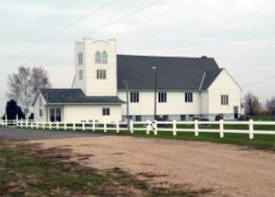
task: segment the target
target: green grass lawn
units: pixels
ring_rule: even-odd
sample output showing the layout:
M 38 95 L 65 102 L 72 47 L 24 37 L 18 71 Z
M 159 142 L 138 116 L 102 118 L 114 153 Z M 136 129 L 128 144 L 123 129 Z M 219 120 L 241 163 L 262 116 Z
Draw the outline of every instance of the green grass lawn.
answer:
M 145 180 L 141 180 L 134 176 L 118 168 L 103 170 L 99 170 L 82 166 L 72 162 L 65 162 L 59 158 L 60 154 L 53 157 L 53 154 L 59 154 L 64 151 L 56 149 L 56 150 L 51 149 L 46 151 L 41 149 L 37 146 L 12 146 L 13 142 L 10 141 L 0 140 L 0 195 L 1 197 L 50 196 L 86 196 L 90 195 L 99 196 L 147 196 L 151 197 L 162 196 L 179 196 L 194 197 L 198 195 L 209 194 L 211 190 L 193 190 L 178 186 L 172 186 L 169 188 L 158 188 L 150 186 Z M 47 155 L 46 158 L 44 154 L 48 151 L 51 156 Z
M 240 145 L 245 146 L 252 149 L 255 149 L 271 151 L 275 151 L 275 135 L 255 135 L 253 140 L 249 140 L 248 134 L 225 134 L 224 138 L 220 138 L 218 133 L 201 133 L 196 137 L 193 132 L 179 132 L 178 131 L 177 136 L 173 136 L 171 131 L 159 131 L 157 136 L 154 136 L 152 131 L 150 135 L 146 135 L 146 131 L 135 131 L 134 134 L 130 134 L 126 131 L 123 131 L 118 134 L 114 131 L 107 131 L 108 134 L 124 136 L 145 137 L 158 138 L 173 139 L 178 140 L 199 141 L 204 141 L 223 144 L 229 144 Z M 102 131 L 96 131 L 96 133 L 102 133 Z

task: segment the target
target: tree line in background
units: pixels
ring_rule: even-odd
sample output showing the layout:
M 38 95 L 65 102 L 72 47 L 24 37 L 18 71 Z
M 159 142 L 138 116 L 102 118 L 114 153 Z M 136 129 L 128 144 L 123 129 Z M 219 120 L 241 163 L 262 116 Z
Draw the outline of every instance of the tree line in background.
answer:
M 257 96 L 252 94 L 253 93 L 247 93 L 244 98 L 244 107 L 246 115 L 250 115 L 251 116 L 264 114 L 271 115 L 275 116 L 275 97 L 273 97 L 270 99 L 268 99 L 265 106 L 261 104 Z
M 47 72 L 43 68 L 39 67 L 27 68 L 29 67 L 21 66 L 18 69 L 17 73 L 14 73 L 8 76 L 8 90 L 7 95 L 10 100 L 8 101 L 6 106 L 5 115 L 7 115 L 8 119 L 15 119 L 17 113 L 20 119 L 26 116 L 31 119 L 33 115 L 30 114 L 32 104 L 40 88 L 49 88 L 51 87 L 48 76 Z

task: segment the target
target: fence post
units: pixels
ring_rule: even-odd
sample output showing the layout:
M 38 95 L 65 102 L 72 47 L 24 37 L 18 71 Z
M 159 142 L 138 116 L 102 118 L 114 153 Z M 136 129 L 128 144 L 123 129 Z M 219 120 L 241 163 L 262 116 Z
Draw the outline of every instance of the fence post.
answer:
M 134 127 L 133 122 L 134 121 L 130 120 L 130 133 L 133 134 L 134 132 Z
M 45 130 L 45 122 L 42 122 L 42 129 Z
M 104 122 L 104 133 L 108 132 L 107 131 L 107 124 L 105 120 Z
M 158 135 L 158 126 L 157 121 L 155 121 L 154 126 L 154 135 Z
M 117 119 L 116 124 L 116 132 L 119 133 L 119 121 Z
M 250 119 L 249 122 L 249 139 L 254 139 L 254 135 L 253 131 L 254 131 L 253 119 Z
M 95 120 L 93 118 L 93 121 L 92 130 L 95 131 Z
M 56 129 L 59 130 L 59 122 L 56 122 Z
M 6 114 L 5 118 L 5 122 L 4 123 L 6 124 L 4 124 L 7 128 L 8 124 L 8 119 Z
M 29 120 L 25 119 L 25 128 L 28 128 L 28 121 Z
M 23 128 L 23 120 L 21 118 L 20 123 L 20 127 Z
M 37 122 L 36 123 L 36 129 L 39 129 L 39 124 L 41 123 Z
M 18 114 L 16 114 L 16 127 L 18 127 Z
M 199 130 L 198 132 L 199 128 L 199 126 L 197 118 L 194 122 L 195 136 L 199 136 Z
M 30 124 L 30 128 L 33 129 L 33 122 L 31 120 Z
M 86 123 L 82 122 L 82 131 L 85 131 L 85 124 Z
M 223 119 L 220 119 L 220 125 L 219 123 L 220 131 L 220 138 L 223 138 L 224 136 L 224 128 Z
M 65 121 L 63 122 L 64 126 L 64 129 L 66 132 L 67 128 L 67 122 Z
M 52 122 L 50 120 L 49 125 L 49 130 L 52 130 Z
M 173 136 L 176 136 L 177 135 L 177 131 L 176 128 L 177 130 L 176 120 L 173 120 Z
M 147 121 L 146 126 L 146 135 L 149 135 L 150 133 L 150 131 L 151 121 Z
M 73 128 L 73 131 L 77 130 L 76 129 L 75 121 L 74 120 L 72 124 Z

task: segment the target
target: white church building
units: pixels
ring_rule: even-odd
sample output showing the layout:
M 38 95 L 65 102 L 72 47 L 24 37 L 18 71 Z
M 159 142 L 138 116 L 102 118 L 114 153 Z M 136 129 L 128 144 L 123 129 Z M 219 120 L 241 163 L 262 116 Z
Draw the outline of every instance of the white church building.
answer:
M 188 57 L 151 56 L 129 55 L 121 55 L 117 54 L 117 47 L 116 40 L 94 40 L 89 38 L 85 38 L 81 41 L 75 43 L 75 74 L 71 89 L 41 89 L 35 99 L 33 104 L 35 121 L 88 121 L 92 120 L 107 121 L 125 120 L 127 116 L 127 102 L 128 104 L 128 113 L 130 118 L 135 121 L 154 120 L 154 110 L 156 109 L 157 119 L 166 120 L 189 120 L 195 118 L 206 118 L 213 121 L 217 116 L 221 116 L 225 119 L 235 119 L 242 113 L 241 102 L 241 87 L 233 78 L 226 69 L 219 67 L 213 58 L 203 56 L 198 58 Z

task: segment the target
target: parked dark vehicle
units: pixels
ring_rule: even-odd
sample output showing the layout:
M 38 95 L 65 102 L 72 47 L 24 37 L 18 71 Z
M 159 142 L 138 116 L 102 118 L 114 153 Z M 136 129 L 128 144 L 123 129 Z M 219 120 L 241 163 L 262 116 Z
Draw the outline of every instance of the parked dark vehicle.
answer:
M 216 114 L 215 121 L 219 121 L 219 120 L 223 119 L 223 115 L 221 114 L 217 115 Z
M 238 119 L 238 121 L 246 121 L 250 120 L 250 116 L 246 115 L 241 115 Z
M 200 120 L 200 118 L 198 117 L 193 117 L 192 119 L 193 121 L 198 120 Z

